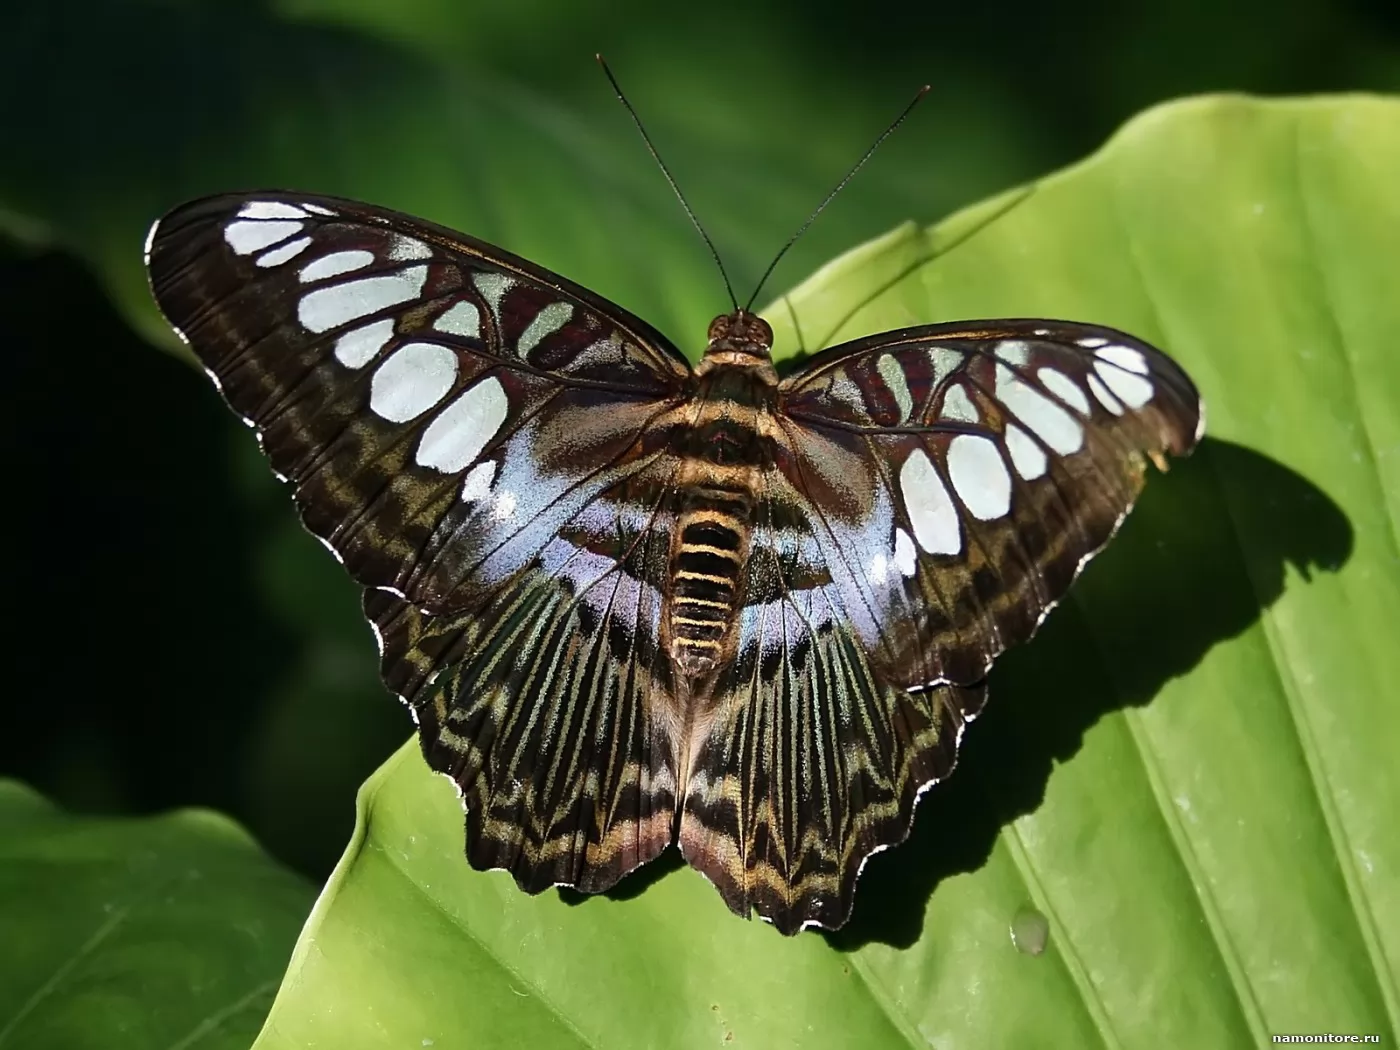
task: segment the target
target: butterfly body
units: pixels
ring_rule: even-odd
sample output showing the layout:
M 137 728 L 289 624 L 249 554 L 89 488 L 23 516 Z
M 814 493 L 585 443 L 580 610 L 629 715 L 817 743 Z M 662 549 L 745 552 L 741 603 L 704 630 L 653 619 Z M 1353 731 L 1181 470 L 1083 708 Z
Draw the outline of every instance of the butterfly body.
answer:
M 304 522 L 364 588 L 364 611 L 380 642 L 382 678 L 412 709 L 427 763 L 457 784 L 466 808 L 467 856 L 476 868 L 505 868 L 530 893 L 561 884 L 596 893 L 674 844 L 740 915 L 756 910 L 785 932 L 845 921 L 865 859 L 906 837 L 919 793 L 951 772 L 964 728 L 982 708 L 987 669 L 1004 648 L 1027 639 L 1131 508 L 1150 462 L 1188 453 L 1201 435 L 1200 399 L 1186 375 L 1158 349 L 1113 328 L 1039 319 L 957 322 L 882 333 L 825 350 L 779 378 L 767 322 L 742 310 L 716 318 L 696 367 L 648 324 L 572 282 L 487 243 L 387 210 L 329 197 L 262 191 L 208 198 L 178 208 L 152 228 L 147 260 L 154 296 L 293 491 Z
M 736 615 L 744 604 L 744 581 L 755 509 L 759 501 L 765 469 L 771 461 L 778 379 L 770 357 L 772 331 L 762 319 L 740 312 L 719 317 L 712 323 L 708 348 L 696 371 L 696 390 L 682 413 L 684 420 L 676 434 L 676 452 L 681 461 L 673 484 L 680 500 L 672 535 L 671 569 L 665 590 L 664 643 L 689 692 L 698 698 L 715 670 L 734 658 L 737 639 Z

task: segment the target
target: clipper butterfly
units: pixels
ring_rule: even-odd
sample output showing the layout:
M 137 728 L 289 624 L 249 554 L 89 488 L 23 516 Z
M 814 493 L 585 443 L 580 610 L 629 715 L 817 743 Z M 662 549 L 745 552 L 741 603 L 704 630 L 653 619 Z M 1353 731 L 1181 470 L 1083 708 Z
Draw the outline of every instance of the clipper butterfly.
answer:
M 179 207 L 152 228 L 146 258 L 154 297 L 292 489 L 303 520 L 364 588 L 363 608 L 380 641 L 383 679 L 412 709 L 427 763 L 456 782 L 465 803 L 467 857 L 476 869 L 506 868 L 527 893 L 562 885 L 597 893 L 674 843 L 741 916 L 754 909 L 784 932 L 845 922 L 864 859 L 907 836 L 919 793 L 951 772 L 964 728 L 980 711 L 993 658 L 1030 635 L 1133 505 L 1149 462 L 1189 453 L 1201 434 L 1201 405 L 1190 379 L 1165 354 L 1119 330 L 1050 320 L 973 321 L 900 329 L 829 348 L 781 379 L 770 358 L 771 328 L 747 309 L 716 317 L 697 367 L 648 324 L 579 286 L 494 246 L 393 212 L 330 197 L 264 192 L 212 197 Z

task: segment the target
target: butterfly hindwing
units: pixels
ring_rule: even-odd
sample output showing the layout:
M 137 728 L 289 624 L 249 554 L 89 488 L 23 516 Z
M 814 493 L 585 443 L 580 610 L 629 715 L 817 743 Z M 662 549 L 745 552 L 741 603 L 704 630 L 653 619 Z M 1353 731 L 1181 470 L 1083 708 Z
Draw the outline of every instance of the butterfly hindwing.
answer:
M 679 720 L 670 666 L 658 643 L 670 499 L 668 465 L 662 464 L 597 498 L 553 537 L 533 562 L 504 581 L 484 604 L 462 613 L 431 616 L 386 590 L 367 590 L 363 608 L 380 636 L 384 679 L 414 710 L 426 761 L 459 785 L 467 804 L 467 856 L 478 869 L 507 869 L 529 893 L 562 884 L 596 893 L 670 845 L 675 806 L 675 753 L 669 728 Z
M 528 893 L 563 884 L 593 893 L 610 887 L 624 874 L 657 855 L 670 844 L 675 804 L 674 755 L 659 712 L 673 703 L 666 666 L 654 640 L 655 601 L 630 585 L 620 569 L 604 575 L 592 589 L 592 602 L 536 566 L 521 573 L 484 608 L 470 615 L 429 617 L 386 591 L 367 591 L 364 610 L 384 638 L 384 677 L 407 699 L 415 713 L 425 759 L 459 786 L 467 809 L 467 855 L 475 868 L 508 870 Z
M 964 725 L 981 709 L 985 687 L 942 685 L 913 693 L 890 681 L 875 665 L 827 586 L 784 594 L 745 609 L 738 656 L 715 685 L 713 718 L 694 742 L 679 832 L 680 846 L 688 862 L 708 876 L 734 912 L 747 916 L 752 909 L 789 935 L 807 926 L 840 927 L 849 915 L 859 872 L 869 854 L 906 838 L 920 791 L 951 774 Z
M 763 472 L 746 566 L 735 659 L 720 674 L 709 695 L 707 714 L 692 727 L 679 844 L 689 863 L 707 875 L 736 914 L 755 911 L 787 934 L 809 926 L 839 927 L 849 915 L 859 871 L 870 853 L 906 838 L 919 792 L 952 772 L 963 727 L 979 713 L 986 694 L 982 683 L 910 689 L 875 664 L 876 647 L 858 625 L 871 620 L 870 610 L 854 608 L 845 551 L 830 545 L 823 507 L 795 484 L 777 464 L 813 454 L 813 447 L 780 447 L 781 453 Z M 849 474 L 847 484 L 860 486 L 860 474 Z

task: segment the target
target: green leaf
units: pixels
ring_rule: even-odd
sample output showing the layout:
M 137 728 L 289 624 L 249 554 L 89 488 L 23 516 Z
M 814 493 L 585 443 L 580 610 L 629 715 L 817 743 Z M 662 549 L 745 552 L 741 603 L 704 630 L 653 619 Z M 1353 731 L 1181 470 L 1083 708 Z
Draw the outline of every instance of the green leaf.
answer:
M 1154 478 L 1138 511 L 1034 642 L 1005 656 L 993 674 L 989 712 L 969 731 L 958 773 L 925 796 L 911 841 L 871 862 L 846 930 L 788 938 L 731 917 L 700 875 L 655 865 L 607 897 L 523 896 L 504 873 L 472 873 L 461 858 L 462 817 L 450 783 L 430 775 L 410 743 L 361 789 L 357 833 L 307 926 L 258 1047 L 591 1046 L 1237 1046 L 1266 1044 L 1270 1033 L 1340 1031 L 1400 1035 L 1400 775 L 1397 771 L 1400 575 L 1395 501 L 1400 499 L 1400 300 L 1393 287 L 1400 233 L 1400 103 L 1363 96 L 1277 103 L 1215 96 L 1148 111 L 1085 163 L 926 230 L 907 225 L 831 264 L 768 313 L 791 353 L 799 327 L 809 347 L 877 330 L 956 317 L 1051 315 L 1118 325 L 1168 347 L 1199 381 L 1214 437 L 1166 478 Z M 1010 935 L 1035 940 L 1036 911 L 1049 922 L 1043 954 L 1020 953 Z
M 13 780 L 0 784 L 0 1047 L 28 1050 L 153 1050 L 238 1050 L 249 1045 L 265 1016 L 313 893 L 307 884 L 269 860 L 237 826 L 211 812 L 185 811 L 159 817 L 112 819 L 68 815 Z

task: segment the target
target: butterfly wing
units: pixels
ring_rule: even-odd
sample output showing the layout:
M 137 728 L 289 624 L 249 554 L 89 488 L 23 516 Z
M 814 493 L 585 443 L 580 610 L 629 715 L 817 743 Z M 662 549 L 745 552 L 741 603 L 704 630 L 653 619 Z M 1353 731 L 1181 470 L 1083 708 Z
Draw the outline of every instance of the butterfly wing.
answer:
M 672 758 L 647 726 L 672 724 L 658 713 L 673 700 L 655 656 L 656 580 L 644 555 L 668 476 L 665 450 L 647 441 L 654 420 L 688 399 L 693 377 L 685 359 L 653 328 L 581 288 L 490 245 L 392 212 L 337 199 L 280 193 L 212 197 L 178 208 L 153 227 L 146 258 L 155 298 L 294 491 L 303 520 L 368 590 L 365 610 L 381 635 L 384 677 L 414 707 L 429 762 L 456 780 L 472 810 L 473 861 L 510 868 L 527 889 L 562 881 L 600 889 L 663 847 L 670 834 L 648 815 L 671 806 Z M 600 775 L 589 757 L 606 752 Z M 545 747 L 557 764 L 543 768 Z
M 462 791 L 467 810 L 467 856 L 475 868 L 509 870 L 529 893 L 564 884 L 589 892 L 602 890 L 670 845 L 675 811 L 675 755 L 663 711 L 675 710 L 669 664 L 658 644 L 661 602 L 658 580 L 665 567 L 668 478 L 654 476 L 655 505 L 648 510 L 635 501 L 647 478 L 632 478 L 624 491 L 608 491 L 547 545 L 534 565 L 512 577 L 484 606 L 465 614 L 432 616 L 384 590 L 367 590 L 363 608 L 380 636 L 386 683 L 409 703 L 418 724 L 428 765 L 452 778 Z
M 875 662 L 906 687 L 978 681 L 1001 651 L 1028 638 L 1091 557 L 1109 540 L 1140 492 L 1149 460 L 1165 470 L 1167 455 L 1187 455 L 1199 439 L 1204 420 L 1199 395 L 1184 371 L 1162 352 L 1125 333 L 1104 327 L 1040 320 L 1008 320 L 915 328 L 863 340 L 820 354 L 782 384 L 783 421 L 794 459 L 787 468 L 793 482 L 822 513 L 821 541 L 839 587 Z
M 1146 461 L 1189 453 L 1200 435 L 1201 408 L 1193 385 L 1171 359 L 1140 341 L 1109 328 L 1033 320 L 934 326 L 884 334 L 823 352 L 782 383 L 776 447 L 750 555 L 738 659 L 717 684 L 713 717 L 696 727 L 680 829 L 681 847 L 741 915 L 753 908 L 788 933 L 807 925 L 840 926 L 849 912 L 860 867 L 873 851 L 906 838 L 918 793 L 951 772 L 963 728 L 986 699 L 981 682 L 997 653 L 1028 637 L 1126 515 L 1143 484 Z
M 821 520 L 777 470 L 771 470 L 752 536 L 736 659 L 721 672 L 711 699 L 711 714 L 695 727 L 678 844 L 688 861 L 714 883 L 731 909 L 744 917 L 753 909 L 788 935 L 810 926 L 840 927 L 849 915 L 861 865 L 874 850 L 905 839 L 919 792 L 952 772 L 963 726 L 979 713 L 986 693 L 982 684 L 909 690 L 877 666 L 817 539 Z
M 467 607 L 480 598 L 479 585 L 519 567 L 582 506 L 651 453 L 636 442 L 650 420 L 687 396 L 691 378 L 688 364 L 658 332 L 573 284 L 488 245 L 392 212 L 331 198 L 257 194 L 208 198 L 175 210 L 153 228 L 147 255 L 153 292 L 164 313 L 197 354 L 233 409 L 252 427 L 276 471 L 291 482 L 306 526 L 333 549 L 360 583 L 396 589 L 416 605 L 437 610 Z M 491 494 L 491 500 L 462 500 L 467 485 Z

